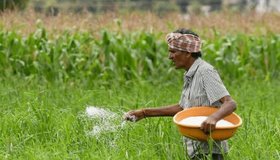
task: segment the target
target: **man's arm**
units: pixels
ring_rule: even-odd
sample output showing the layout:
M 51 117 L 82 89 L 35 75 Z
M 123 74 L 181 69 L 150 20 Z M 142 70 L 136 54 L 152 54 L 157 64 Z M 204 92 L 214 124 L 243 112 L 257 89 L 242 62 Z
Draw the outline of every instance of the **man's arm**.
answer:
M 164 106 L 166 107 L 152 108 L 147 108 L 136 110 L 129 111 L 129 112 L 124 115 L 124 119 L 130 121 L 137 121 L 142 119 L 146 117 L 150 117 L 167 116 L 173 116 L 180 111 L 184 110 L 183 109 L 179 104 L 174 104 L 176 105 Z
M 229 115 L 233 112 L 234 112 L 236 108 L 236 104 L 234 100 L 229 96 L 226 96 L 220 99 L 220 100 L 222 103 L 222 105 L 219 110 L 211 115 L 202 123 L 201 128 L 205 133 L 210 133 L 210 131 L 214 130 L 217 122 L 228 115 Z

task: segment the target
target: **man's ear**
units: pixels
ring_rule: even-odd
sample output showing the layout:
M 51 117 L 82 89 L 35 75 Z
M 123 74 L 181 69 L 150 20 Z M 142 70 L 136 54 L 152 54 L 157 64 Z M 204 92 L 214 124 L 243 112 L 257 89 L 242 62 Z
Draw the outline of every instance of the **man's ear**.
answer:
M 191 55 L 191 53 L 187 52 L 185 53 L 185 57 L 189 58 Z

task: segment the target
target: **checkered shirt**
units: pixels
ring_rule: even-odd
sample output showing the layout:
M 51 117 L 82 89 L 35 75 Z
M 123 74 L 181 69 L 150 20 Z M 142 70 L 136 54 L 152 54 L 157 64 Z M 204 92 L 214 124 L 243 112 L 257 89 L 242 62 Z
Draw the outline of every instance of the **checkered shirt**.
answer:
M 184 84 L 182 93 L 181 98 L 179 104 L 183 109 L 192 107 L 197 106 L 215 106 L 219 107 L 223 104 L 219 101 L 222 97 L 229 95 L 229 93 L 225 87 L 218 73 L 214 68 L 214 67 L 209 64 L 200 58 L 198 58 L 193 64 L 189 70 L 184 74 Z M 215 141 L 212 150 L 208 143 L 208 142 L 197 141 L 183 136 L 185 146 L 186 146 L 189 157 L 193 157 L 197 154 L 209 153 L 211 149 L 211 153 L 215 153 L 219 154 L 228 152 L 228 146 L 227 141 Z

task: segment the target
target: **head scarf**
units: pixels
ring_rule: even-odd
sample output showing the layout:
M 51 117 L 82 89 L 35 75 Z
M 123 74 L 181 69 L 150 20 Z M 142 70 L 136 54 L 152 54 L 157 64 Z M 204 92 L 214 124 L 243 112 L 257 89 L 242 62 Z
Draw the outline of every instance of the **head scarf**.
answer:
M 167 33 L 166 39 L 169 47 L 173 49 L 176 49 L 182 51 L 186 51 L 190 53 L 199 52 L 201 51 L 201 41 L 199 37 L 192 34 L 188 34 L 174 33 L 169 33 L 168 35 Z

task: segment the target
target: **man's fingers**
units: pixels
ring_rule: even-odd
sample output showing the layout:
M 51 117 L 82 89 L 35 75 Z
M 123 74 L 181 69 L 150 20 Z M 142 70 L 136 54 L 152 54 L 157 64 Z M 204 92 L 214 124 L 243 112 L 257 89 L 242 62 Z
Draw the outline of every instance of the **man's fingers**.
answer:
M 129 113 L 124 114 L 123 118 L 124 116 L 124 120 L 131 121 L 132 122 L 136 122 L 137 121 L 137 117 L 131 112 L 127 112 Z
M 205 129 L 204 128 L 204 122 L 203 122 L 200 127 L 201 130 Z
M 210 125 L 208 124 L 206 124 L 204 128 L 204 132 L 208 134 L 209 134 L 210 130 L 209 132 Z
M 203 122 L 200 128 L 205 134 L 209 134 L 211 132 L 215 129 L 215 125 L 213 124 L 208 123 L 204 122 Z
M 200 129 L 205 133 L 207 127 L 205 126 L 207 125 L 206 122 L 203 122 L 201 125 Z

